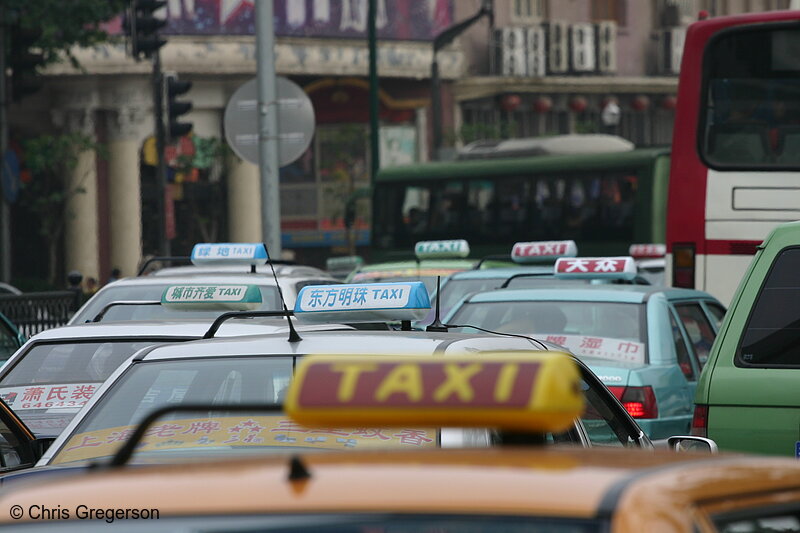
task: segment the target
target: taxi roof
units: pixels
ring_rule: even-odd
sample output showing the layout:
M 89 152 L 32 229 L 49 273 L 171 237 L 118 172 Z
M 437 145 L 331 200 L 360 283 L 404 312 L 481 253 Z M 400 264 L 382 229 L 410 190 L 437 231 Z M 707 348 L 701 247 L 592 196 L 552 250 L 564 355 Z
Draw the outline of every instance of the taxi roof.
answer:
M 486 268 L 474 270 L 467 270 L 455 273 L 450 276 L 451 279 L 506 279 L 514 275 L 524 273 L 530 273 L 547 275 L 554 276 L 552 264 L 548 265 L 543 265 L 529 265 L 525 266 L 521 265 L 514 267 L 508 267 Z
M 206 265 L 200 266 L 187 265 L 183 266 L 167 267 L 152 272 L 150 276 L 160 277 L 165 276 L 203 275 L 224 274 L 244 274 L 251 275 L 249 266 L 233 265 Z M 335 279 L 329 273 L 318 268 L 304 265 L 296 265 L 274 264 L 276 277 L 282 277 Z M 272 277 L 272 271 L 269 265 L 256 265 L 256 274 Z
M 201 338 L 206 332 L 214 321 L 213 319 L 199 318 L 188 318 L 151 321 L 100 322 L 69 325 L 48 329 L 31 337 L 30 342 L 96 338 L 124 338 L 128 337 L 155 338 Z M 223 323 L 216 335 L 220 337 L 287 332 L 288 324 L 284 318 L 249 318 L 247 319 L 232 319 Z M 295 328 L 300 331 L 333 329 L 348 330 L 354 328 L 341 324 L 295 324 Z
M 440 354 L 469 350 L 492 351 L 537 350 L 542 349 L 542 343 L 518 337 L 485 334 L 384 331 L 354 331 L 340 332 L 308 331 L 302 335 L 302 341 L 290 342 L 285 334 L 254 335 L 198 341 L 183 345 L 164 345 L 141 353 L 138 359 L 147 361 L 204 357 L 236 356 L 260 354 L 380 354 L 403 355 Z
M 402 261 L 398 261 L 365 265 L 359 268 L 355 273 L 365 272 L 403 270 L 421 268 L 456 268 L 471 269 L 477 261 L 476 259 L 462 258 L 444 258 L 442 259 L 423 259 L 419 261 L 412 259 Z
M 274 456 L 131 469 L 95 470 L 88 474 L 48 480 L 15 490 L 0 502 L 0 519 L 7 521 L 11 504 L 23 506 L 57 504 L 70 509 L 90 501 L 95 508 L 116 507 L 123 501 L 128 508 L 156 508 L 167 516 L 191 516 L 295 512 L 370 513 L 443 513 L 571 517 L 625 520 L 631 531 L 648 529 L 662 519 L 675 528 L 674 520 L 686 520 L 691 529 L 692 518 L 685 511 L 689 503 L 704 499 L 722 498 L 745 491 L 749 494 L 797 488 L 800 464 L 787 459 L 738 456 L 716 456 L 623 448 L 590 450 L 554 446 L 532 449 L 514 448 L 464 449 L 400 452 L 360 452 L 306 453 L 299 458 L 310 477 L 290 482 L 290 457 Z
M 714 298 L 702 291 L 647 285 L 607 284 L 594 285 L 588 284 L 577 288 L 564 288 L 498 289 L 476 293 L 466 299 L 466 302 L 473 303 L 516 301 L 542 301 L 546 300 L 636 303 L 643 303 L 656 294 L 661 294 L 669 300 L 678 300 L 690 298 Z

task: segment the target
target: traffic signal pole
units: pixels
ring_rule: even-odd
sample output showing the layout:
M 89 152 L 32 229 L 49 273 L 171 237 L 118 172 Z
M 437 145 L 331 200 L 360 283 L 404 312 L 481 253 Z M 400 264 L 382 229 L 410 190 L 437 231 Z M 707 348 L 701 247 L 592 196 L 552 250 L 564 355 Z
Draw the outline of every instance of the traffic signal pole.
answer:
M 280 203 L 279 193 L 278 120 L 278 108 L 275 73 L 273 10 L 273 0 L 258 0 L 255 4 L 255 15 L 257 71 L 259 166 L 261 191 L 262 238 L 267 246 L 271 258 L 279 259 L 281 254 Z
M 167 237 L 166 226 L 166 162 L 164 156 L 166 141 L 166 136 L 164 122 L 164 84 L 159 51 L 155 51 L 152 56 L 152 75 L 151 79 L 153 90 L 153 98 L 155 125 L 156 155 L 156 187 L 157 203 L 159 216 L 158 231 L 159 253 L 163 256 L 171 256 L 171 243 Z

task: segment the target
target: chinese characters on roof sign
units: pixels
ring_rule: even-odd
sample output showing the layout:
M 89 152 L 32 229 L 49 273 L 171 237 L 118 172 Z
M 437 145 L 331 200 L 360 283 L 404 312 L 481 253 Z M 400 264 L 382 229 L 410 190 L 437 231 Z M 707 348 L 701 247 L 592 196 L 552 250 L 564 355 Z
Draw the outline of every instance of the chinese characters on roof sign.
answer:
M 390 429 L 380 426 L 373 428 L 334 428 L 314 429 L 306 428 L 283 416 L 254 416 L 214 416 L 203 418 L 168 420 L 150 427 L 137 449 L 137 453 L 148 453 L 177 450 L 195 450 L 201 453 L 244 447 L 283 447 L 320 448 L 334 450 L 385 448 L 411 449 L 437 446 L 437 436 L 435 428 L 398 428 Z M 74 435 L 52 461 L 57 464 L 113 455 L 134 432 L 136 426 L 121 426 Z
M 567 354 L 550 353 L 468 355 L 443 358 L 400 356 L 309 356 L 301 362 L 294 381 L 290 385 L 285 406 L 287 413 L 299 423 L 311 426 L 371 425 L 396 426 L 412 425 L 450 427 L 492 427 L 541 431 L 563 431 L 582 413 L 583 401 L 579 385 L 580 376 L 574 362 Z
M 538 262 L 555 259 L 562 257 L 573 257 L 577 255 L 577 247 L 575 241 L 569 240 L 567 241 L 519 242 L 514 244 L 511 255 L 513 261 L 519 263 Z
M 559 258 L 555 265 L 555 276 L 561 278 L 597 278 L 620 279 L 634 279 L 637 274 L 637 269 L 632 257 L 624 256 L 620 257 L 595 257 Z
M 661 258 L 665 256 L 666 252 L 666 244 L 632 244 L 629 249 L 629 254 L 633 257 L 638 259 L 641 258 Z
M 263 243 L 201 243 L 195 245 L 192 251 L 191 258 L 192 263 L 196 265 L 222 264 L 231 265 L 251 265 L 266 264 L 268 259 L 266 249 Z
M 170 307 L 177 307 L 187 309 L 205 309 L 212 308 L 239 310 L 248 310 L 260 308 L 262 301 L 261 292 L 259 287 L 255 285 L 173 285 L 167 287 L 163 293 L 161 301 L 162 305 Z
M 297 317 L 302 320 L 319 321 L 336 321 L 349 323 L 409 320 L 419 320 L 425 317 L 430 308 L 429 296 L 423 282 L 410 282 L 406 283 L 378 283 L 334 285 L 313 285 L 304 287 L 298 295 L 294 310 Z
M 470 252 L 469 243 L 465 240 L 459 239 L 457 240 L 421 241 L 416 243 L 415 248 L 415 254 L 417 258 L 422 259 L 447 258 L 463 258 L 468 256 Z

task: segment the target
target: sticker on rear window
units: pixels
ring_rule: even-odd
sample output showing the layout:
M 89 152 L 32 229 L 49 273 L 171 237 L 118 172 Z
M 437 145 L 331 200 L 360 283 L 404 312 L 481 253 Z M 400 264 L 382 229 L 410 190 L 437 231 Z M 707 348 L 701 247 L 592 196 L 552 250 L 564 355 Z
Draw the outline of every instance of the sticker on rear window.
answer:
M 6 387 L 0 388 L 0 396 L 12 410 L 67 408 L 81 407 L 90 399 L 99 388 L 102 383 L 73 383 L 71 384 L 45 384 L 39 385 L 35 384 L 17 387 Z

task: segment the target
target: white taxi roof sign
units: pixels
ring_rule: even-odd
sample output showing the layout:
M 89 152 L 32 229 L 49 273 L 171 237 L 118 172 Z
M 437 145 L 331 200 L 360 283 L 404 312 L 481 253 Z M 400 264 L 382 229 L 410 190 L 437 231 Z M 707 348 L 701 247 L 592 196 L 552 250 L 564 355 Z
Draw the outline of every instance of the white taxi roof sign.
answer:
M 470 252 L 470 248 L 468 242 L 462 239 L 450 240 L 420 241 L 415 244 L 415 254 L 418 259 L 464 258 L 468 256 Z
M 573 257 L 577 255 L 577 246 L 574 240 L 565 240 L 563 241 L 548 241 L 518 242 L 514 244 L 511 254 L 512 260 L 517 263 L 524 263 L 541 262 L 556 259 L 560 257 Z
M 295 315 L 299 320 L 311 322 L 341 322 L 345 323 L 420 320 L 426 316 L 431 307 L 427 290 L 421 281 L 407 282 L 351 284 L 311 285 L 302 288 L 297 297 L 294 310 Z
M 162 294 L 161 302 L 162 306 L 183 309 L 206 310 L 210 309 L 231 310 L 256 310 L 262 305 L 262 297 L 260 288 L 256 285 L 191 284 L 178 284 L 167 287 Z
M 629 256 L 620 256 L 618 257 L 590 257 L 558 258 L 555 264 L 554 273 L 557 278 L 625 279 L 630 280 L 635 278 L 637 274 L 637 268 L 633 258 Z
M 562 352 L 517 352 L 449 356 L 445 358 L 377 355 L 356 356 L 344 355 L 313 355 L 303 358 L 289 387 L 284 405 L 286 413 L 300 424 L 321 427 L 477 427 L 546 432 L 559 432 L 568 429 L 584 410 L 579 371 L 574 360 Z
M 236 265 L 247 265 L 245 266 L 266 264 L 268 260 L 268 255 L 264 243 L 198 243 L 193 248 L 191 255 L 191 262 L 195 265 L 211 265 L 215 264 Z
M 636 259 L 655 258 L 661 258 L 666 256 L 666 245 L 664 244 L 648 243 L 650 244 L 632 244 L 629 248 L 629 255 Z

